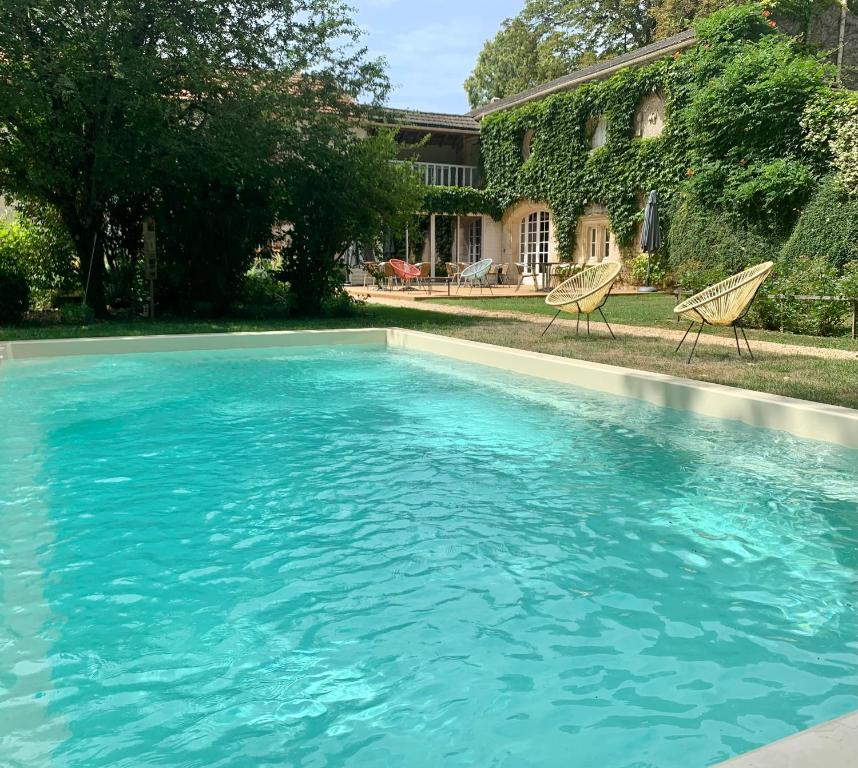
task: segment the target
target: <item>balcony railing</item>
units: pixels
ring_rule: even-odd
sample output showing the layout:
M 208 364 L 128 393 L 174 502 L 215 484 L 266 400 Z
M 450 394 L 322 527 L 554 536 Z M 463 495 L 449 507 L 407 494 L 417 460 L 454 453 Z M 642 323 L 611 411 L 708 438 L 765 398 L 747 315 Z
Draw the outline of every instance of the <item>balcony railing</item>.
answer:
M 413 162 L 412 164 L 425 184 L 434 186 L 457 187 L 479 187 L 480 181 L 478 166 L 421 162 Z

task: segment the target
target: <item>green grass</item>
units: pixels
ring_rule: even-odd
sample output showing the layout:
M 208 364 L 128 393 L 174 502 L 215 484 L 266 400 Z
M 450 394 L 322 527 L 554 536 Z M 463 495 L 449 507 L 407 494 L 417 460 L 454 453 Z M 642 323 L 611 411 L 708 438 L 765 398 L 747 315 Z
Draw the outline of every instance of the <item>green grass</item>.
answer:
M 611 296 L 603 309 L 609 322 L 613 323 L 669 329 L 686 328 L 688 324 L 677 324 L 671 311 L 676 303 L 673 296 L 661 294 L 652 294 L 637 296 Z M 432 299 L 427 301 L 434 304 L 446 304 L 492 311 L 504 311 L 545 315 L 550 318 L 557 312 L 545 304 L 543 297 L 515 297 L 517 298 Z M 858 351 L 858 341 L 852 340 L 849 336 L 829 337 L 808 336 L 783 332 L 754 329 L 747 329 L 748 338 L 781 343 Z M 724 335 L 732 335 L 731 330 L 705 327 L 703 332 Z
M 673 355 L 673 342 L 656 338 L 621 338 L 614 342 L 595 325 L 594 335 L 577 337 L 566 328 L 556 328 L 543 339 L 539 338 L 539 329 L 524 321 L 444 314 L 430 310 L 370 305 L 357 309 L 352 317 L 308 320 L 221 320 L 217 321 L 175 320 L 120 322 L 102 322 L 81 326 L 38 326 L 0 327 L 0 340 L 190 333 L 221 333 L 225 332 L 397 326 L 523 349 L 681 376 L 789 396 L 858 408 L 858 360 L 832 360 L 800 355 L 786 355 L 758 352 L 756 363 L 738 359 L 730 348 L 701 346 L 692 365 L 686 365 L 684 356 Z M 639 312 L 649 311 L 645 305 L 639 305 Z

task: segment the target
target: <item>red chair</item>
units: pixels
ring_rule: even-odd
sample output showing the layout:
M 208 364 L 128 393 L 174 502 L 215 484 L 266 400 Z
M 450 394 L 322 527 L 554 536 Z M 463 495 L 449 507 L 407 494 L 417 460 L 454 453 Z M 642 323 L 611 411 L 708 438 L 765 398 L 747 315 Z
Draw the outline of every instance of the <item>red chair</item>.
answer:
M 403 260 L 395 259 L 390 259 L 388 263 L 392 268 L 396 276 L 407 286 L 410 282 L 415 280 L 419 281 L 421 274 L 419 266 L 409 264 Z

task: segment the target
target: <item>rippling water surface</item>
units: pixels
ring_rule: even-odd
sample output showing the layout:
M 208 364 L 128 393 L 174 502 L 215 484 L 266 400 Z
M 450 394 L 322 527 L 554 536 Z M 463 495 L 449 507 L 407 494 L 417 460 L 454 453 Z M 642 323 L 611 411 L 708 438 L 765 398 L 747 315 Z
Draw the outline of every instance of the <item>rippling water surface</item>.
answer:
M 0 379 L 0 763 L 14 768 L 180 766 L 570 766 L 688 768 L 707 765 L 858 707 L 856 612 L 858 453 L 426 356 L 360 349 L 190 353 L 9 363 Z

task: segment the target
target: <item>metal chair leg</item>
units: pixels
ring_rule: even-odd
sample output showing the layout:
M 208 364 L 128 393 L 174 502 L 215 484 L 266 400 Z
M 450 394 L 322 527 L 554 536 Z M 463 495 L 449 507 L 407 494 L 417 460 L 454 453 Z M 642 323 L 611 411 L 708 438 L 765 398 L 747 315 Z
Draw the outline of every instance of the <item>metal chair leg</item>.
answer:
M 748 353 L 752 361 L 756 360 L 753 355 L 746 335 L 743 327 L 739 325 L 739 330 L 740 330 L 745 341 Z
M 703 324 L 701 321 L 700 327 L 695 338 L 694 344 L 692 348 L 691 352 L 687 361 L 687 364 L 691 364 L 690 363 L 696 350 L 696 347 L 703 329 Z
M 681 340 L 675 349 L 673 354 L 677 353 L 685 341 L 692 328 L 695 323 L 692 321 Z
M 615 340 L 616 338 L 600 306 L 598 310 L 601 316 L 613 339 Z
M 733 326 L 735 341 L 736 339 L 737 352 L 739 357 L 741 358 L 742 356 L 741 350 L 739 342 L 738 333 L 735 325 Z
M 541 335 L 540 338 L 544 337 L 546 333 L 550 328 L 559 315 L 561 311 L 562 310 L 558 310 L 554 317 L 552 319 L 549 324 L 544 330 Z
M 579 334 L 580 318 L 580 312 L 579 312 L 576 317 L 576 336 L 580 335 Z

